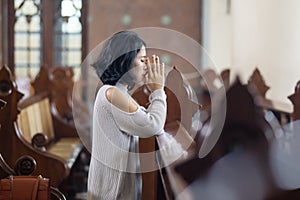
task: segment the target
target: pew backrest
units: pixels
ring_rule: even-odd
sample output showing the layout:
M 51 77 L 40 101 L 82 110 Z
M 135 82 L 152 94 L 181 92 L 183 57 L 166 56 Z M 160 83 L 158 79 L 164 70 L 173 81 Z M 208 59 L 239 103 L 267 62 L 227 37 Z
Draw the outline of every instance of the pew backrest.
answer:
M 39 96 L 33 96 L 25 100 L 19 104 L 20 109 L 21 109 L 20 113 L 18 117 L 18 124 L 24 138 L 30 143 L 35 134 L 39 133 L 43 133 L 50 141 L 55 139 L 54 129 L 53 126 L 53 122 L 51 114 L 49 98 L 46 97 L 41 95 L 37 95 Z

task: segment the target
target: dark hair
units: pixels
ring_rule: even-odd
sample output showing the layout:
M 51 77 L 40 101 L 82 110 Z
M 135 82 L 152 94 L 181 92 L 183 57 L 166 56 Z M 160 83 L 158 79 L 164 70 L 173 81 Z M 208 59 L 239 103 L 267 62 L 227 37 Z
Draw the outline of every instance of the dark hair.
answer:
M 128 84 L 129 89 L 133 88 L 135 84 L 135 77 L 132 76 L 131 73 L 127 73 L 133 68 L 134 60 L 139 52 L 142 46 L 146 46 L 144 41 L 134 32 L 130 31 L 122 31 L 117 33 L 116 33 L 110 38 L 106 41 L 101 51 L 99 56 L 94 64 L 92 65 L 95 69 L 98 76 L 104 84 L 114 85 L 118 82 L 125 84 Z

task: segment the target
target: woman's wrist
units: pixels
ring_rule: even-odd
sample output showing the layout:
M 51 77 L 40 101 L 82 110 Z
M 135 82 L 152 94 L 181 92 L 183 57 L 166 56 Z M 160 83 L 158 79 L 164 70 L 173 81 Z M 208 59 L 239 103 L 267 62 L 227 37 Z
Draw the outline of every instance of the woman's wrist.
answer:
M 164 88 L 159 88 L 161 89 L 157 89 L 153 91 L 152 91 L 149 97 L 150 104 L 154 99 L 164 100 L 165 102 L 166 98 L 166 95 L 164 90 L 162 89 Z

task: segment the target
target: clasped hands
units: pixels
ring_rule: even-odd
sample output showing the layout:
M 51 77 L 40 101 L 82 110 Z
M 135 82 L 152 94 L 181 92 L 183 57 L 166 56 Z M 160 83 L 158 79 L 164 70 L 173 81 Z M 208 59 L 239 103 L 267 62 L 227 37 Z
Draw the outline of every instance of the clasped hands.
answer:
M 160 63 L 160 60 L 158 56 L 154 55 L 152 55 L 151 60 L 151 62 L 149 58 L 146 58 L 145 63 L 147 67 L 147 71 L 148 71 L 145 77 L 145 83 L 148 89 L 152 92 L 158 89 L 160 89 L 164 87 L 165 77 L 165 67 L 164 63 Z

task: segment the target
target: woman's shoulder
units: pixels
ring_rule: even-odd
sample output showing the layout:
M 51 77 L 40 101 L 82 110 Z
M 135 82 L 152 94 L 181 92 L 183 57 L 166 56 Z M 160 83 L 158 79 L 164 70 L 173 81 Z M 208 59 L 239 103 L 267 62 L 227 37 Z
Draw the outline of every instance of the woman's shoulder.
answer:
M 105 94 L 107 90 L 109 90 L 111 88 L 115 88 L 115 86 L 111 85 L 102 85 L 99 89 L 97 93 L 98 96 L 101 95 Z
M 110 91 L 110 88 L 115 88 L 115 86 L 109 85 L 102 85 L 98 90 L 96 96 L 96 101 L 104 101 L 108 100 L 106 98 L 106 94 L 109 89 Z
M 112 109 L 113 108 L 115 108 L 124 112 L 126 112 L 131 113 L 136 111 L 138 107 L 138 105 L 127 93 L 115 86 L 109 85 L 105 85 L 101 86 L 98 92 L 97 97 L 98 101 L 100 101 L 102 105 L 113 105 Z
M 138 105 L 131 97 L 127 92 L 125 92 L 117 87 L 110 87 L 109 89 L 108 87 L 105 93 L 105 96 L 108 101 L 117 108 L 125 112 L 131 113 L 136 111 L 138 107 Z

